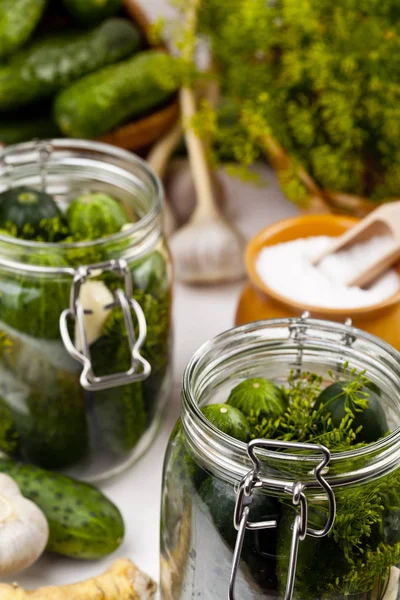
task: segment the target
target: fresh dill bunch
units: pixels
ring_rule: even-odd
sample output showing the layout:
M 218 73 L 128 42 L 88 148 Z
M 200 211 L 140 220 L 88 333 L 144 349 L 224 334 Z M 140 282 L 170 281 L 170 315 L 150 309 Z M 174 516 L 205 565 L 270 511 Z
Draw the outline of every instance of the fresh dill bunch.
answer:
M 370 382 L 363 371 L 359 372 L 354 368 L 350 368 L 346 362 L 343 366 L 343 372 L 340 376 L 341 388 L 345 395 L 345 414 L 337 427 L 333 424 L 331 415 L 324 406 L 315 407 L 315 402 L 320 394 L 323 381 L 322 377 L 314 373 L 303 372 L 299 375 L 292 371 L 288 378 L 288 386 L 286 390 L 288 401 L 288 407 L 284 413 L 275 418 L 261 418 L 256 413 L 251 413 L 248 419 L 252 432 L 252 438 L 279 439 L 286 441 L 308 442 L 322 444 L 331 450 L 344 451 L 350 448 L 363 447 L 364 443 L 357 442 L 357 434 L 361 432 L 362 426 L 353 427 L 355 413 L 368 409 L 368 392 L 364 391 L 365 385 Z M 339 377 L 329 370 L 329 375 L 333 381 L 338 381 Z
M 309 0 L 303 3 L 296 0 L 267 1 L 262 0 L 201 0 L 196 40 L 181 38 L 179 49 L 183 54 L 187 45 L 196 46 L 196 41 L 206 38 L 212 53 L 214 70 L 220 84 L 221 97 L 235 103 L 240 134 L 219 116 L 223 106 L 217 106 L 215 121 L 219 129 L 215 137 L 214 152 L 222 158 L 226 155 L 226 148 L 235 148 L 238 138 L 245 152 L 234 151 L 235 159 L 247 165 L 265 148 L 265 131 L 277 141 L 295 162 L 311 175 L 319 186 L 327 190 L 362 195 L 377 201 L 398 196 L 400 192 L 399 156 L 400 110 L 400 64 L 397 59 L 400 48 L 400 8 L 397 0 L 371 0 L 360 2 L 353 0 Z M 284 189 L 292 201 L 302 204 L 306 202 L 305 190 L 296 180 L 296 173 L 292 170 L 295 183 L 290 185 L 290 172 L 281 177 Z M 183 12 L 187 12 L 189 1 L 175 0 Z

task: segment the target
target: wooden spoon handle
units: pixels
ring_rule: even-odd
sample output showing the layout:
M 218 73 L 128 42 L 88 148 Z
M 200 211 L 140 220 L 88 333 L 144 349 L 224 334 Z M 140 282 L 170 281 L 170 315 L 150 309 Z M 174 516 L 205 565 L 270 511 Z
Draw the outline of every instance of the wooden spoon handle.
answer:
M 169 130 L 152 148 L 147 157 L 147 161 L 160 178 L 163 179 L 165 174 L 168 163 L 170 158 L 180 141 L 182 134 L 182 130 L 180 124 L 177 124 Z
M 197 205 L 194 215 L 195 219 L 219 215 L 214 197 L 213 191 L 212 178 L 206 155 L 204 143 L 191 126 L 191 120 L 196 112 L 195 96 L 193 90 L 187 87 L 183 87 L 180 92 L 181 113 L 184 120 L 184 134 L 188 152 L 189 162 L 193 179 L 194 188 L 196 193 Z

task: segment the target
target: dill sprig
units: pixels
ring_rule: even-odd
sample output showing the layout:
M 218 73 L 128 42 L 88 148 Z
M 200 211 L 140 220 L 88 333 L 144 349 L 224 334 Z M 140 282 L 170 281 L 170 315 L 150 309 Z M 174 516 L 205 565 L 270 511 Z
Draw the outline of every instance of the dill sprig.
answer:
M 373 530 L 373 527 L 381 523 L 384 509 L 382 499 L 382 495 L 378 487 L 370 488 L 364 487 L 355 491 L 349 490 L 338 497 L 337 508 L 337 513 L 331 535 L 343 551 L 347 561 L 351 564 L 355 564 L 354 553 L 364 553 L 365 538 L 370 538 Z
M 327 586 L 326 594 L 326 598 L 335 597 L 337 593 L 341 596 L 347 597 L 353 594 L 358 594 L 369 592 L 375 588 L 377 591 L 377 600 L 381 600 L 384 596 L 388 578 L 391 567 L 399 563 L 400 559 L 400 543 L 397 543 L 392 546 L 385 543 L 380 543 L 375 550 L 366 545 L 363 552 L 348 571 L 342 575 L 337 577 L 334 583 Z
M 344 451 L 350 448 L 361 447 L 364 443 L 356 443 L 356 439 L 362 428 L 361 426 L 353 427 L 355 412 L 366 410 L 368 406 L 368 393 L 363 389 L 369 381 L 364 371 L 360 372 L 353 368 L 349 369 L 345 362 L 340 380 L 342 392 L 345 396 L 345 415 L 338 426 L 334 427 L 331 416 L 326 405 L 315 408 L 314 404 L 321 391 L 323 378 L 315 373 L 303 372 L 299 375 L 293 372 L 289 374 L 286 392 L 288 400 L 288 406 L 285 412 L 277 417 L 268 419 L 253 413 L 248 418 L 252 433 L 252 438 L 280 439 L 286 441 L 306 442 L 323 444 L 329 449 L 337 451 Z M 334 382 L 340 381 L 330 370 L 329 375 Z
M 355 412 L 362 412 L 368 408 L 368 402 L 369 394 L 364 388 L 371 382 L 365 374 L 365 370 L 358 372 L 356 368 L 349 369 L 348 362 L 346 362 L 343 367 L 343 375 L 340 379 L 330 370 L 327 372 L 333 381 L 341 383 L 342 392 L 345 396 L 344 408 L 346 413 L 353 417 Z M 337 399 L 338 396 L 332 398 L 325 406 L 329 406 L 329 403 Z
M 68 228 L 62 216 L 58 216 L 51 218 L 45 218 L 40 221 L 38 229 L 29 223 L 25 223 L 20 232 L 12 221 L 7 221 L 3 228 L 11 234 L 14 237 L 31 241 L 52 243 L 62 241 L 69 233 Z

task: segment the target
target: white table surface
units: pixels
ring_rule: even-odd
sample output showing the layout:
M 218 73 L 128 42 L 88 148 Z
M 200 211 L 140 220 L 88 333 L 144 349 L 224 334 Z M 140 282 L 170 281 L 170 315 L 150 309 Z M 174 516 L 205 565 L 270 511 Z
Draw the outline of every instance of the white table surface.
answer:
M 215 335 L 233 326 L 235 312 L 238 296 L 243 282 L 209 287 L 190 287 L 176 284 L 174 310 L 175 342 L 175 364 L 174 387 L 167 415 L 154 445 L 140 461 L 116 480 L 101 486 L 102 490 L 117 504 L 123 515 L 126 526 L 126 534 L 124 542 L 114 554 L 101 561 L 76 561 L 54 555 L 46 554 L 32 567 L 13 579 L 26 588 L 72 582 L 101 573 L 118 557 L 129 557 L 158 582 L 159 576 L 159 513 L 163 457 L 170 432 L 179 414 L 180 404 L 180 386 L 184 368 L 193 353 L 201 344 Z M 298 214 L 298 210 L 286 200 L 278 188 L 275 176 L 268 167 L 264 166 L 259 169 L 268 184 L 262 188 L 236 183 L 231 191 L 228 209 L 229 215 L 248 239 L 263 227 L 280 219 Z M 164 0 L 142 0 L 143 6 L 152 17 L 170 12 Z

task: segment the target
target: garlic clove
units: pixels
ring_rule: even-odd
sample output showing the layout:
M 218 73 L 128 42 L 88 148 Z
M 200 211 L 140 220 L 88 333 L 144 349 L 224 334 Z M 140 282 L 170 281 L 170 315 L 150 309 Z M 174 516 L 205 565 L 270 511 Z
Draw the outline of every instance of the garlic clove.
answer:
M 106 306 L 114 302 L 114 298 L 111 292 L 102 281 L 87 281 L 80 287 L 79 300 L 84 309 L 92 311 L 90 314 L 85 314 L 84 319 L 87 342 L 90 345 L 101 337 L 103 326 L 111 309 L 105 309 Z M 77 322 L 75 324 L 75 345 L 79 352 L 82 350 L 82 342 Z
M 28 567 L 36 561 L 45 549 L 48 540 L 49 532 L 47 520 L 41 510 L 31 501 L 22 496 L 16 483 L 8 476 L 0 473 L 0 576 L 14 574 Z

